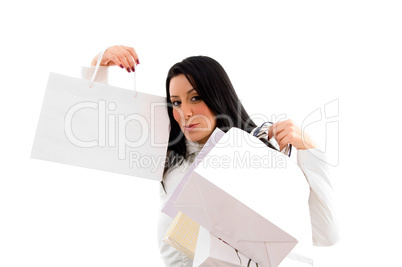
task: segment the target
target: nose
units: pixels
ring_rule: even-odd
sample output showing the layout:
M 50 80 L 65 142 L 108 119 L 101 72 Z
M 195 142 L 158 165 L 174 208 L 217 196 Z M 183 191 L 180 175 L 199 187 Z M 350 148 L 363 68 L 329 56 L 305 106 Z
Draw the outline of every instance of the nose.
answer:
M 193 113 L 191 108 L 190 105 L 186 104 L 182 104 L 181 109 L 185 118 L 185 119 L 189 119 L 192 115 L 193 117 Z

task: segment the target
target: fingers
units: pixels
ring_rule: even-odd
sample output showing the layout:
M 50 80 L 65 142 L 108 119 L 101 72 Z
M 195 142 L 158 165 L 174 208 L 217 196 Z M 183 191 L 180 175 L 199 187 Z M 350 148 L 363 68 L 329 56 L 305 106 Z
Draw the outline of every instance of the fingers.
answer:
M 288 144 L 293 144 L 295 139 L 295 133 L 287 129 L 278 134 L 276 139 L 280 147 L 281 152 Z
M 281 121 L 273 124 L 270 128 L 268 134 L 269 138 L 274 137 L 280 147 L 280 150 L 282 150 L 289 144 L 293 144 L 295 139 L 295 125 L 293 121 L 291 120 L 284 120 L 286 121 Z
M 281 132 L 286 129 L 285 125 L 283 123 L 287 121 L 279 121 L 281 122 L 274 123 L 270 128 L 268 132 L 268 134 L 269 138 L 274 137 L 277 141 L 277 135 Z
M 272 124 L 268 131 L 268 140 L 270 140 L 273 136 L 274 138 L 274 133 L 273 130 L 275 125 L 276 127 L 276 124 Z
M 106 54 L 106 51 L 103 57 L 101 62 L 101 66 L 112 66 L 116 65 L 122 67 L 122 68 L 124 67 L 121 63 L 119 58 L 115 55 L 108 51 Z
M 134 62 L 130 54 L 127 52 L 123 50 L 114 50 L 110 52 L 110 53 L 117 58 L 118 58 L 120 65 L 119 65 L 121 68 L 121 64 L 129 73 L 132 71 L 134 72 Z
M 271 136 L 275 138 L 280 147 L 281 151 L 289 144 L 293 145 L 296 149 L 308 149 L 315 148 L 316 144 L 311 140 L 307 134 L 303 134 L 301 129 L 296 123 L 291 120 L 284 120 L 286 121 L 281 121 L 277 123 L 273 124 L 270 130 Z
M 134 59 L 137 64 L 140 64 L 138 56 L 134 48 L 125 46 L 123 46 L 131 55 Z
M 134 72 L 136 63 L 139 64 L 139 60 L 134 48 L 123 46 L 114 46 L 108 49 L 107 49 L 102 60 L 101 65 L 107 66 L 111 66 L 115 65 L 125 69 L 128 72 Z

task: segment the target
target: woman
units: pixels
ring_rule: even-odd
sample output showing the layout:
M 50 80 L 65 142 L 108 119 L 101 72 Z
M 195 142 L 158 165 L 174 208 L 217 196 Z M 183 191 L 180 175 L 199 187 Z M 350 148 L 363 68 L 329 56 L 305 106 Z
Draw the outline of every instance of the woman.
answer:
M 237 127 L 249 133 L 258 126 L 252 121 L 242 105 L 225 71 L 218 62 L 208 57 L 200 56 L 196 57 L 190 57 L 172 66 L 168 73 L 166 84 L 166 91 L 168 111 L 171 125 L 171 130 L 169 139 L 168 154 L 161 190 L 161 207 L 163 207 L 191 164 L 216 127 L 226 132 L 232 127 Z M 337 234 L 331 200 L 332 190 L 325 162 L 318 159 L 310 153 L 306 153 L 307 150 L 314 151 L 316 146 L 307 135 L 302 136 L 301 129 L 291 120 L 274 123 L 267 133 L 269 139 L 273 138 L 277 141 L 281 152 L 290 144 L 298 150 L 298 163 L 310 184 L 310 198 L 309 203 L 313 232 L 313 244 L 318 245 L 333 245 L 337 240 Z M 124 46 L 114 46 L 107 49 L 100 63 L 101 66 L 119 66 L 129 72 L 135 71 L 135 65 L 140 63 L 137 54 L 133 48 Z M 158 225 L 158 241 L 162 257 L 167 266 L 192 266 L 191 260 L 175 249 L 161 241 L 172 221 L 167 215 L 160 213 Z M 264 139 L 260 139 L 270 147 L 276 149 L 272 144 Z M 91 64 L 94 67 L 97 63 L 98 56 L 95 56 Z

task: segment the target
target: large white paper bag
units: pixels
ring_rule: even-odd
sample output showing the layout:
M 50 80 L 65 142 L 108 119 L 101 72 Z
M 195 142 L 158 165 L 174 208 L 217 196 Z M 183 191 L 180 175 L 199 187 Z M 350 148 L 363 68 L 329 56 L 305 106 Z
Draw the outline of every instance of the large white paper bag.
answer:
M 183 188 L 189 178 L 198 164 L 201 163 L 203 158 L 208 155 L 208 154 L 220 139 L 224 136 L 224 132 L 218 128 L 215 129 L 195 159 L 192 164 L 188 169 L 182 180 L 176 188 L 166 203 L 162 210 L 166 214 L 172 218 L 176 217 L 179 211 L 173 206 L 176 200 Z
M 192 219 L 245 255 L 263 267 L 277 267 L 287 255 L 294 248 L 298 241 L 282 229 L 248 207 L 212 183 L 195 173 L 188 180 L 176 202 L 176 208 L 185 213 Z
M 248 258 L 238 251 L 227 244 L 222 240 L 217 237 L 204 228 L 200 227 L 199 231 L 197 244 L 193 262 L 193 267 L 212 267 L 216 266 L 223 267 L 245 267 L 249 266 L 254 267 L 258 265 L 254 262 L 253 262 Z
M 236 128 L 231 128 L 219 141 L 203 160 L 195 169 L 176 201 L 175 207 L 220 238 L 224 240 L 248 257 L 253 259 L 262 266 L 276 266 L 272 264 L 264 262 L 264 252 L 259 252 L 247 246 L 254 240 L 258 242 L 264 242 L 260 238 L 264 236 L 261 227 L 246 230 L 245 225 L 250 226 L 251 220 L 263 221 L 256 215 L 261 215 L 265 219 L 286 233 L 295 238 L 298 242 L 293 252 L 307 257 L 310 252 L 312 241 L 311 226 L 308 203 L 309 193 L 309 186 L 305 177 L 301 170 L 293 160 L 281 153 L 269 148 L 259 140 L 246 132 Z M 257 213 L 244 218 L 246 210 L 242 205 Z M 287 264 L 285 259 L 281 266 Z M 248 240 L 247 244 L 241 241 Z M 219 190 L 227 194 L 221 194 Z
M 153 95 L 115 87 L 101 83 L 94 83 L 92 87 L 89 86 L 90 81 L 54 73 L 50 73 L 33 146 L 31 157 L 39 159 L 95 169 L 134 176 L 157 180 L 162 180 L 169 135 L 169 118 L 168 118 L 165 98 Z

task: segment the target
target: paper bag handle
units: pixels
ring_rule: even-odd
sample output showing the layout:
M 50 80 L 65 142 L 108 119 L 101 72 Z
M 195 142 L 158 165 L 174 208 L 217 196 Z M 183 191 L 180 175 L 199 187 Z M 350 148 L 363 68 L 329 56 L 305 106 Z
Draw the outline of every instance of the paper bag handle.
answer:
M 268 135 L 268 131 L 270 127 L 271 127 L 273 123 L 269 121 L 265 121 L 260 127 L 257 127 L 249 133 L 258 138 L 265 138 L 269 139 Z M 285 154 L 286 155 L 287 153 L 289 157 L 291 156 L 292 146 L 290 143 L 289 145 L 284 148 L 281 152 Z M 271 124 L 267 126 L 264 125 L 267 123 Z M 259 132 L 263 129 L 264 127 L 264 132 Z
M 110 46 L 106 48 L 99 54 L 97 61 L 97 64 L 94 72 L 90 81 L 89 87 L 92 87 L 94 83 L 96 75 L 99 69 L 101 60 L 102 60 L 104 54 L 109 47 L 110 49 Z M 133 85 L 134 97 L 138 96 L 137 95 L 136 84 L 136 72 L 133 72 L 134 78 Z M 136 64 L 135 61 L 134 64 Z

